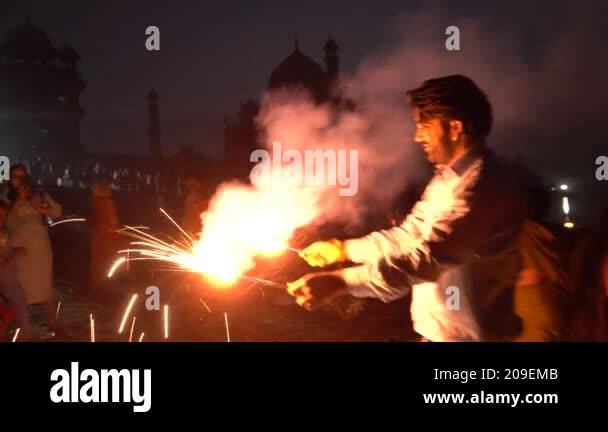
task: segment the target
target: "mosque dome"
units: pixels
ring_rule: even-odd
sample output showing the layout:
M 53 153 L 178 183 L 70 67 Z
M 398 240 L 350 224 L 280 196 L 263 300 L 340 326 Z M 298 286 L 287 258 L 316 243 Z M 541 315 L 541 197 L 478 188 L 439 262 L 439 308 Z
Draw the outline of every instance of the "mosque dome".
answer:
M 308 89 L 317 101 L 322 101 L 327 98 L 328 94 L 329 82 L 328 76 L 321 66 L 311 58 L 301 52 L 296 40 L 294 51 L 286 58 L 272 71 L 268 85 L 270 89 L 275 89 L 285 87 L 298 87 Z
M 23 23 L 10 32 L 8 36 L 4 42 L 0 44 L 0 55 L 9 58 L 27 61 L 40 61 L 45 62 L 55 57 L 56 52 L 45 32 L 32 24 L 29 18 Z

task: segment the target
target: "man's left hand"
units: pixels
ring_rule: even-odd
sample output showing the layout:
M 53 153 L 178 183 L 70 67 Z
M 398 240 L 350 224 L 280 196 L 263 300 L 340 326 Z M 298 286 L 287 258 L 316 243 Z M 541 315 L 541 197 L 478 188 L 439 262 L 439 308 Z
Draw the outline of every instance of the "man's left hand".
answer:
M 344 242 L 333 238 L 332 240 L 315 242 L 304 249 L 299 255 L 310 265 L 314 267 L 323 267 L 332 264 L 347 261 L 347 257 L 345 251 Z
M 347 287 L 345 281 L 340 277 L 334 274 L 328 273 L 318 273 L 316 274 L 309 274 L 295 281 L 288 284 L 288 293 L 295 297 L 297 304 L 308 310 L 314 310 L 326 303 L 339 296 L 347 293 Z

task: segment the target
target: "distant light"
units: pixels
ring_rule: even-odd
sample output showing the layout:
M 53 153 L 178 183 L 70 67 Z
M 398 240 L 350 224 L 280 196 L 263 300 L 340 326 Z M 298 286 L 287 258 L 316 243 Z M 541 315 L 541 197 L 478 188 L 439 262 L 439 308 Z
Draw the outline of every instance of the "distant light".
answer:
M 569 221 L 564 223 L 564 227 L 570 229 L 574 228 L 574 223 Z
M 570 211 L 570 208 L 569 201 L 568 197 L 563 197 L 563 200 L 562 205 L 564 214 L 568 215 Z
M 564 191 L 567 190 L 568 190 L 568 185 L 566 184 L 561 184 L 560 187 L 560 189 Z

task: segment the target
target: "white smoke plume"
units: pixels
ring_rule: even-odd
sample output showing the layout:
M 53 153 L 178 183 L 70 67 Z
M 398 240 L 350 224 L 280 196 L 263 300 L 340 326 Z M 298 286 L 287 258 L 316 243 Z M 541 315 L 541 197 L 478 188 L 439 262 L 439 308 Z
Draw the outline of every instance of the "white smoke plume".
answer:
M 573 131 L 580 127 L 581 119 L 595 119 L 608 94 L 608 86 L 596 87 L 596 83 L 603 82 L 608 72 L 606 57 L 599 32 L 601 20 L 591 4 L 579 4 L 570 11 L 564 11 L 561 31 L 552 36 L 540 50 L 534 62 L 528 61 L 516 34 L 497 30 L 492 21 L 476 18 L 452 21 L 439 7 L 394 18 L 389 25 L 392 44 L 364 59 L 353 76 L 340 78 L 346 97 L 355 103 L 357 110 L 336 115 L 329 105 L 317 106 L 306 100 L 300 92 L 282 92 L 265 96 L 258 122 L 264 131 L 264 142 L 281 141 L 284 147 L 304 151 L 308 149 L 356 149 L 359 153 L 358 175 L 359 193 L 353 198 L 338 197 L 335 188 L 329 188 L 319 198 L 321 221 L 338 217 L 356 225 L 367 211 L 387 205 L 406 184 L 426 167 L 422 153 L 413 141 L 413 126 L 405 99 L 405 91 L 418 86 L 426 79 L 453 74 L 462 74 L 471 77 L 489 96 L 494 112 L 494 128 L 489 140 L 490 145 L 510 155 L 524 151 L 532 165 L 545 161 L 556 153 L 555 143 L 567 144 L 569 137 L 576 139 Z M 445 46 L 445 28 L 456 24 L 461 32 L 461 51 L 448 51 Z M 562 159 L 554 163 L 555 168 L 568 167 L 581 148 L 569 146 L 558 151 Z

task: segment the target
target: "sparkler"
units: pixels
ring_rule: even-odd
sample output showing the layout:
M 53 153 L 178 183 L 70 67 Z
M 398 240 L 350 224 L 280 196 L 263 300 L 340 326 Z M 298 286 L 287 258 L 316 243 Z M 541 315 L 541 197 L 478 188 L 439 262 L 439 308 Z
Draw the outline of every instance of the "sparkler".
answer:
M 20 328 L 17 328 L 17 329 L 12 340 L 12 342 L 16 342 L 17 339 L 20 331 Z
M 285 247 L 286 250 L 300 254 L 302 253 L 303 255 L 304 251 L 301 249 L 296 248 L 292 247 L 286 246 Z
M 287 285 L 282 283 L 279 283 L 264 279 L 256 277 L 241 275 L 240 278 L 247 280 L 249 280 L 263 284 L 271 287 L 278 288 L 283 290 L 287 290 Z
M 56 313 L 56 318 L 55 318 L 57 321 L 59 312 L 61 305 L 61 301 L 59 301 L 57 306 Z
M 135 301 L 138 295 L 134 293 L 125 311 L 119 328 L 118 333 L 122 333 L 127 319 Z
M 139 342 L 142 342 L 144 336 L 144 332 L 143 331 L 140 335 L 139 340 Z

